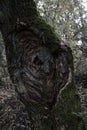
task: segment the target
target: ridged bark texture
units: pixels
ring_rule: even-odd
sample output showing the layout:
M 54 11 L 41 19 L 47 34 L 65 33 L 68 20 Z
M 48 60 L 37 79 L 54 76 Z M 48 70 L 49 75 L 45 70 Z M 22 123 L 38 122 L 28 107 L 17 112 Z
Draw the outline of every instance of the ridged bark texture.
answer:
M 53 29 L 40 17 L 37 11 L 35 3 L 33 0 L 1 0 L 0 3 L 1 15 L 0 16 L 1 30 L 5 44 L 6 49 L 6 53 L 8 65 L 8 69 L 12 80 L 15 86 L 15 89 L 17 92 L 21 101 L 24 103 L 27 110 L 29 114 L 30 120 L 30 125 L 32 130 L 78 130 L 79 119 L 73 113 L 80 111 L 80 104 L 78 95 L 76 93 L 76 89 L 73 83 L 73 61 L 72 52 L 70 48 L 61 42 L 60 38 L 56 36 Z

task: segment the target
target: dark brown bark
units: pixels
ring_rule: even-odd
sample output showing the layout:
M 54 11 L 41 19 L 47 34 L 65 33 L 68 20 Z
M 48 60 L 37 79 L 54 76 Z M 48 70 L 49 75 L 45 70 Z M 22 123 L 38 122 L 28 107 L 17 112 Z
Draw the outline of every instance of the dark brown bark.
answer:
M 74 105 L 70 102 L 73 102 L 75 98 L 75 88 L 73 85 L 73 59 L 71 49 L 61 42 L 56 36 L 50 26 L 43 21 L 40 17 L 36 9 L 36 6 L 33 0 L 1 0 L 0 3 L 0 7 L 2 14 L 1 19 L 3 16 L 3 20 L 0 19 L 1 26 L 1 30 L 5 44 L 6 49 L 6 53 L 8 65 L 8 69 L 12 80 L 15 85 L 16 91 L 17 91 L 21 101 L 25 104 L 26 108 L 28 111 L 30 117 L 31 123 L 33 123 L 34 127 L 38 124 L 39 130 L 47 130 L 56 130 L 60 128 L 60 130 L 63 128 L 60 125 L 60 123 L 65 125 L 64 130 L 66 125 L 70 120 L 67 112 L 67 117 L 66 117 L 66 113 L 64 113 L 65 111 L 68 112 L 68 105 L 69 107 L 69 113 L 70 115 L 74 111 L 77 111 L 79 105 L 77 104 L 79 100 L 76 101 Z M 60 111 L 60 107 L 63 114 L 61 118 L 61 116 Z M 75 130 L 77 130 L 77 126 L 73 126 Z M 63 108 L 64 103 L 66 104 L 66 108 Z M 63 118 L 65 118 L 65 116 L 67 119 L 63 122 Z M 61 100 L 61 97 L 66 99 Z M 54 111 L 57 111 L 57 115 L 55 114 L 56 112 Z M 32 129 L 37 129 L 32 127 Z M 71 124 L 72 126 L 74 121 Z M 70 126 L 69 128 L 66 130 L 69 130 Z M 68 93 L 67 95 L 65 94 Z

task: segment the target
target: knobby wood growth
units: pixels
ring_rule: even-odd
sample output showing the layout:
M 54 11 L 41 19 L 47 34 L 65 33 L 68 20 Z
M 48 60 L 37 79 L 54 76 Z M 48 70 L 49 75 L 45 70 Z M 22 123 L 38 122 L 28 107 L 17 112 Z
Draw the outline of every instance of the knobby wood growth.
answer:
M 78 124 L 78 119 L 71 113 L 79 111 L 80 106 L 79 97 L 75 94 L 76 89 L 73 83 L 73 59 L 71 50 L 68 46 L 61 42 L 60 38 L 56 36 L 53 29 L 42 19 L 37 11 L 35 3 L 33 0 L 0 0 L 0 27 L 5 44 L 8 67 L 9 72 L 11 79 L 15 85 L 15 89 L 18 94 L 20 99 L 24 104 L 28 112 L 30 119 L 30 125 L 32 130 L 60 130 L 64 129 L 71 130 L 77 130 Z

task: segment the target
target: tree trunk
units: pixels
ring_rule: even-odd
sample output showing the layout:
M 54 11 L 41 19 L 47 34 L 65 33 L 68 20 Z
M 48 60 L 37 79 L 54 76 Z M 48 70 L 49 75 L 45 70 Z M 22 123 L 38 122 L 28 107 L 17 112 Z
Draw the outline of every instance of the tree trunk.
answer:
M 80 110 L 80 104 L 78 95 L 76 95 L 76 91 L 75 87 L 73 83 L 73 59 L 71 49 L 61 42 L 60 38 L 57 37 L 53 30 L 39 15 L 36 8 L 35 2 L 32 0 L 0 0 L 0 11 L 1 9 L 0 18 L 0 26 L 3 37 L 5 43 L 8 68 L 10 75 L 11 79 L 15 85 L 15 89 L 17 92 L 21 101 L 24 103 L 29 115 L 30 119 L 30 125 L 32 130 L 77 130 L 78 128 L 79 119 L 73 114 Z

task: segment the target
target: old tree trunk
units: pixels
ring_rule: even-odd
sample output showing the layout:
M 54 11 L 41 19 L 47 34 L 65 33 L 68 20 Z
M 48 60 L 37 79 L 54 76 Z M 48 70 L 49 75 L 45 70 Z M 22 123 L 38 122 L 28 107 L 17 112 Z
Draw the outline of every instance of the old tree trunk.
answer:
M 0 27 L 5 44 L 8 67 L 11 79 L 14 83 L 15 89 L 18 94 L 20 99 L 24 104 L 28 112 L 30 120 L 30 126 L 32 130 L 78 130 L 79 120 L 73 113 L 80 111 L 79 99 L 77 93 L 76 95 L 76 90 L 73 84 L 73 61 L 71 49 L 63 43 L 61 45 L 61 40 L 56 35 L 52 29 L 39 15 L 37 11 L 36 6 L 33 0 L 0 0 Z

